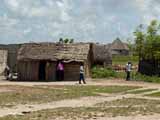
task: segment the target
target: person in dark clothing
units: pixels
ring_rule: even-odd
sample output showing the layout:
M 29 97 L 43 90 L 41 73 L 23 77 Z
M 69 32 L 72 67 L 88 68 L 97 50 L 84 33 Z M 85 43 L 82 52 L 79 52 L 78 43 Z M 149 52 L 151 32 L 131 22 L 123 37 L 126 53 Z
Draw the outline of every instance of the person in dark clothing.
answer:
M 80 74 L 79 83 L 80 85 L 82 80 L 84 84 L 86 84 L 84 74 L 84 67 L 82 63 L 80 66 Z

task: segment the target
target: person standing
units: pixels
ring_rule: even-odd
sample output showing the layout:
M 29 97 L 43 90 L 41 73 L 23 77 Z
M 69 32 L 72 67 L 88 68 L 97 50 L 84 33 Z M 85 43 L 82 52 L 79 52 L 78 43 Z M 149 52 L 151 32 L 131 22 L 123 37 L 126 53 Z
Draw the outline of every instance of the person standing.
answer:
M 6 80 L 9 80 L 10 74 L 10 69 L 8 65 L 5 67 L 4 73 L 6 78 Z
M 82 63 L 80 66 L 80 74 L 79 83 L 80 85 L 82 80 L 84 84 L 86 84 L 84 74 L 84 67 Z
M 128 62 L 126 65 L 126 72 L 127 76 L 126 74 L 126 79 L 128 82 L 131 78 L 131 70 L 132 66 L 131 62 Z
M 61 60 L 58 64 L 57 69 L 57 74 L 58 76 L 57 77 L 58 81 L 63 81 L 64 79 L 64 66 Z

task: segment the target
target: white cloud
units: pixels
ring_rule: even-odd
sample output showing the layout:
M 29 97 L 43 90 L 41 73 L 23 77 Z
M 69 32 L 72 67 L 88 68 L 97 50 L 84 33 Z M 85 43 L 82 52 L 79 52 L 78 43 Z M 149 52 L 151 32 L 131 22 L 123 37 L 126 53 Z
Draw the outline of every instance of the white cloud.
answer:
M 30 28 L 28 28 L 23 31 L 24 35 L 30 34 L 29 33 L 33 30 Z
M 68 10 L 70 10 L 70 6 L 67 0 L 60 1 L 54 0 L 56 1 L 51 0 L 47 0 L 45 1 L 46 5 L 44 4 L 37 4 L 40 2 L 37 0 L 38 1 L 28 0 L 5 0 L 5 2 L 9 9 L 14 12 L 14 13 L 19 15 L 22 16 L 31 18 L 34 17 L 47 17 L 55 19 L 55 18 L 63 21 L 67 21 L 71 19 L 71 17 L 68 13 Z
M 155 18 L 159 18 L 160 10 L 160 4 L 152 2 L 156 0 L 94 0 L 3 0 L 6 4 L 1 6 L 7 6 L 5 9 L 6 15 L 0 17 L 0 27 L 4 29 L 0 30 L 5 39 L 8 34 L 17 40 L 19 38 L 31 40 L 38 39 L 40 40 L 45 39 L 45 40 L 56 39 L 56 40 L 60 37 L 72 37 L 78 40 L 99 40 L 104 42 L 106 39 L 111 40 L 114 38 L 122 36 L 123 38 L 130 36 L 132 31 L 141 23 L 148 24 L 151 20 Z M 0 14 L 2 8 L 0 6 Z M 17 39 L 17 34 L 20 36 Z
M 7 28 L 12 27 L 13 27 L 19 23 L 19 20 L 18 19 L 10 18 L 6 15 L 8 14 L 4 14 L 4 15 L 0 17 L 0 24 L 1 28 L 4 27 L 2 28 L 9 27 Z
M 71 9 L 69 4 L 67 0 L 62 0 L 64 1 L 58 1 L 56 2 L 58 6 L 61 11 L 60 14 L 62 15 L 60 16 L 62 21 L 67 21 L 71 19 L 71 17 L 68 13 L 68 9 L 69 11 Z
M 17 10 L 19 7 L 19 0 L 5 0 L 5 2 L 9 5 L 10 9 L 15 10 Z

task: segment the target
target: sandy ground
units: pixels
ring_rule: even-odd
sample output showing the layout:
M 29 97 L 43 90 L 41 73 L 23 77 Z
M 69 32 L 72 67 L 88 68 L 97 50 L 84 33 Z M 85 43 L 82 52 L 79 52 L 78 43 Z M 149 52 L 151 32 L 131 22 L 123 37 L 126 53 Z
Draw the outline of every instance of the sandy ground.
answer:
M 117 95 L 111 94 L 112 95 L 106 94 L 102 94 L 102 97 L 85 97 L 77 99 L 65 100 L 54 102 L 49 103 L 39 104 L 18 105 L 12 108 L 4 108 L 0 109 L 0 117 L 1 117 L 12 114 L 13 115 L 17 114 L 21 114 L 24 112 L 29 112 L 41 110 L 46 109 L 51 109 L 63 107 L 90 107 L 98 103 L 101 103 L 105 101 L 111 101 L 119 99 L 128 98 L 140 98 L 153 99 L 160 100 L 160 98 L 158 98 L 144 97 L 143 94 L 136 95 L 132 94 L 115 94 Z M 134 86 L 140 86 L 144 87 L 140 89 L 146 89 L 150 88 L 157 89 L 155 92 L 160 91 L 160 84 L 149 83 L 130 81 L 125 81 L 120 79 L 118 80 L 103 80 L 97 81 L 99 80 L 94 80 L 88 79 L 87 81 L 87 85 L 120 85 L 125 86 L 123 85 Z M 26 86 L 45 85 L 78 85 L 77 82 L 12 82 L 6 81 L 1 78 L 0 85 L 19 85 Z M 144 116 L 139 115 L 135 116 L 124 117 L 118 116 L 120 117 L 106 118 L 98 118 L 98 120 L 150 120 L 160 120 L 160 114 L 154 114 L 156 115 Z M 4 92 L 6 90 L 4 89 L 3 88 L 0 92 Z M 151 92 L 147 93 L 148 94 Z

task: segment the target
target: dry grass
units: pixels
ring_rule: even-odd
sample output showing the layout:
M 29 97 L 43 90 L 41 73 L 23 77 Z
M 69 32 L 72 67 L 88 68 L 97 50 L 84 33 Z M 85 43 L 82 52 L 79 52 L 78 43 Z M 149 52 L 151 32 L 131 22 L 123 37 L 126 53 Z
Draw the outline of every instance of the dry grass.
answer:
M 86 96 L 97 96 L 99 95 L 95 93 L 116 93 L 125 92 L 125 91 L 138 88 L 138 87 L 120 86 L 37 86 L 33 87 L 15 86 L 0 86 L 0 90 L 2 88 L 6 88 L 11 91 L 9 91 L 4 93 L 0 93 L 0 107 L 10 107 L 14 106 L 18 104 L 37 104 L 44 103 L 61 100 L 67 99 L 78 98 Z
M 1 118 L 0 119 L 1 120 L 60 120 L 58 119 L 67 120 L 90 120 L 97 119 L 101 117 L 108 117 L 127 116 L 134 116 L 139 114 L 144 115 L 150 115 L 156 113 L 160 113 L 159 104 L 160 106 L 160 101 L 143 99 L 138 99 L 130 98 L 128 99 L 116 100 L 114 101 L 102 103 L 92 107 L 86 107 L 70 108 L 72 107 L 66 108 L 51 109 L 43 110 L 39 111 L 25 114 L 26 115 L 9 116 Z
M 139 94 L 143 93 L 150 92 L 158 90 L 159 89 L 144 89 L 140 90 L 136 90 L 127 92 L 127 93 L 132 94 Z

